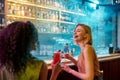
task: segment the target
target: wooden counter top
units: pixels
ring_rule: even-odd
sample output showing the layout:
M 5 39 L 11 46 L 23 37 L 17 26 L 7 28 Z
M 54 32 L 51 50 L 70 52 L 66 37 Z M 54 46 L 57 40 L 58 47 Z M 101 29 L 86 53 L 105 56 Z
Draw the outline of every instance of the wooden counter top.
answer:
M 114 54 L 109 54 L 98 56 L 99 63 L 100 62 L 102 62 L 112 60 L 119 58 L 120 58 L 120 53 L 112 53 Z M 74 65 L 71 61 L 66 59 L 62 59 L 62 61 L 60 61 L 64 64 L 70 65 Z M 51 59 L 49 60 L 45 60 L 45 61 L 48 65 L 48 69 L 51 69 L 51 65 L 52 61 Z M 74 58 L 77 60 L 77 57 Z
M 105 56 L 98 57 L 99 62 L 108 61 L 109 60 L 113 60 L 119 58 L 120 58 L 120 53 L 115 53 L 113 54 L 109 54 Z
M 120 53 L 116 53 L 114 54 L 100 55 L 98 56 L 97 54 L 100 65 L 100 70 L 102 70 L 104 74 L 103 76 L 103 80 L 119 80 L 120 78 L 119 74 L 120 70 Z M 57 79 L 58 80 L 81 80 L 72 75 L 64 71 L 62 71 L 59 75 Z M 74 65 L 72 62 L 66 59 L 62 59 L 63 64 L 71 65 L 70 66 L 71 68 L 75 70 L 77 70 L 77 67 L 75 66 Z M 49 69 L 48 73 L 49 71 L 48 76 L 48 80 L 49 80 L 51 73 L 51 67 L 50 62 L 51 64 L 52 60 L 48 60 L 49 64 L 48 62 L 48 69 Z M 75 58 L 77 58 L 76 56 Z

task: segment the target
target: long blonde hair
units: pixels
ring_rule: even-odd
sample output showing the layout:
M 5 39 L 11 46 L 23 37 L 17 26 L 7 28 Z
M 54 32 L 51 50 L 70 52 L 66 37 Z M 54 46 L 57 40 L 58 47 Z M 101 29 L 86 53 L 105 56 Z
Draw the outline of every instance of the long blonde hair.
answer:
M 82 26 L 84 29 L 86 33 L 86 37 L 85 44 L 89 44 L 92 45 L 92 36 L 91 29 L 88 25 L 82 24 L 77 24 L 75 30 L 74 28 L 74 32 L 78 26 Z

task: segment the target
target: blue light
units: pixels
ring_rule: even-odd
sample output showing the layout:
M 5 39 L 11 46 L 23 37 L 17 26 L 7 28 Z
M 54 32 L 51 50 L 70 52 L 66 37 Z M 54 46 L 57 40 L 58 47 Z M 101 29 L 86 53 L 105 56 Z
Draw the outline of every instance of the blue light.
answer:
M 90 7 L 94 8 L 95 10 L 96 8 L 96 4 L 94 4 L 90 3 Z
M 96 8 L 99 4 L 99 2 L 98 1 L 94 1 L 94 2 L 89 3 L 89 6 L 94 9 L 96 9 Z
M 95 4 L 99 4 L 99 2 L 98 1 L 94 1 Z

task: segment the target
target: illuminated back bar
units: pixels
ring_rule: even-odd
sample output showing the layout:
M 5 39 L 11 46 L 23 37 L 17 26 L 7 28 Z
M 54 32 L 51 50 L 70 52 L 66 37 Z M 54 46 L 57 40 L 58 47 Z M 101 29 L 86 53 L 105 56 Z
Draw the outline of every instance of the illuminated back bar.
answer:
M 74 50 L 74 54 L 72 51 L 72 55 L 77 56 L 79 53 L 79 48 L 74 44 L 73 39 L 73 31 L 75 27 L 78 23 L 82 23 L 86 24 L 90 26 L 92 30 L 93 46 L 95 49 L 97 54 L 100 55 L 109 54 L 109 45 L 112 44 L 113 46 L 113 53 L 118 46 L 117 45 L 116 39 L 117 41 L 116 34 L 116 14 L 112 8 L 111 10 L 111 6 L 113 6 L 115 2 L 111 1 L 113 0 L 109 0 L 109 2 L 106 0 L 105 0 L 98 2 L 98 1 L 93 2 L 90 0 L 7 0 L 3 0 L 1 1 L 0 2 L 0 26 L 4 26 L 4 27 L 10 23 L 16 21 L 25 21 L 29 20 L 33 22 L 36 27 L 38 31 L 39 37 L 39 46 L 37 46 L 37 50 L 33 53 L 34 55 L 43 59 L 47 59 L 52 58 L 54 52 L 58 50 L 64 51 L 64 47 L 67 42 L 69 46 L 69 52 L 71 53 L 72 50 Z

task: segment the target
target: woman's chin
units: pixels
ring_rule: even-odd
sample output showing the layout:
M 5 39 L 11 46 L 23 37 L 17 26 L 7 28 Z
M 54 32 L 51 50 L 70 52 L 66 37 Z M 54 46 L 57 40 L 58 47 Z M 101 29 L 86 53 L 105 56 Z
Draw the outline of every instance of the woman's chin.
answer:
M 77 46 L 78 45 L 78 41 L 76 40 L 74 40 L 74 42 Z
M 74 41 L 75 43 L 79 41 L 78 39 L 74 39 Z

